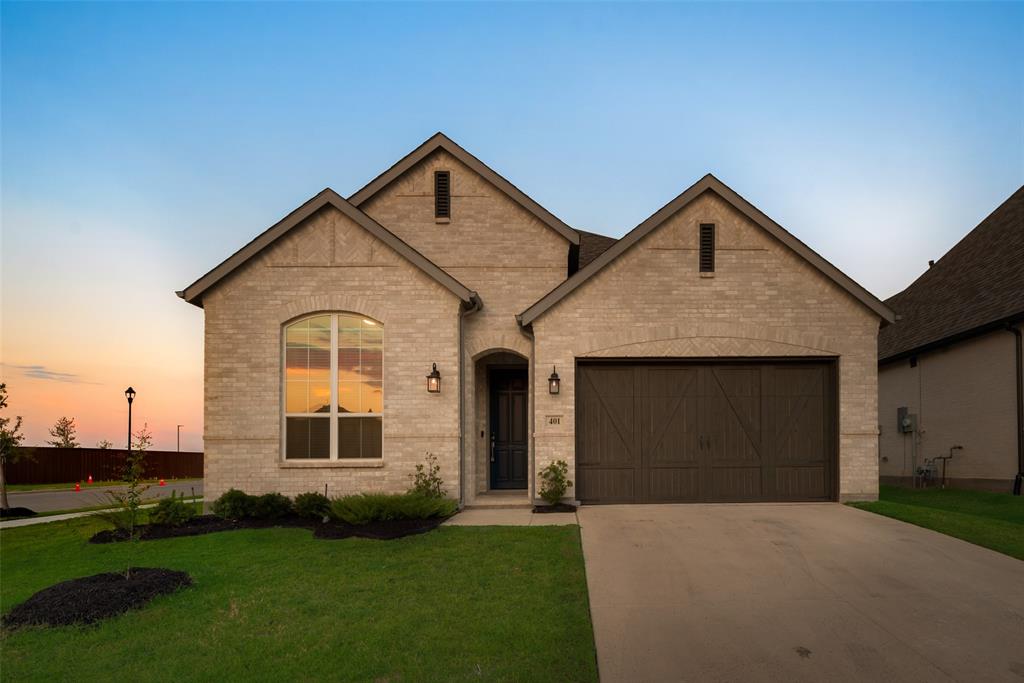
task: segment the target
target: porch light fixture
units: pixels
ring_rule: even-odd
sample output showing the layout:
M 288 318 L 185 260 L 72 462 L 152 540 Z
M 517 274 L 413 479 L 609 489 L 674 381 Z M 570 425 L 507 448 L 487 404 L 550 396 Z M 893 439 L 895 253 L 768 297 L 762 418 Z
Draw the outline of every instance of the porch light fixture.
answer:
M 553 371 L 548 380 L 549 394 L 556 395 L 560 393 L 560 379 L 558 374 L 557 374 L 555 366 L 553 366 Z
M 437 368 L 436 363 L 432 363 L 432 370 L 430 374 L 426 376 L 427 382 L 427 389 L 428 393 L 440 393 L 441 376 Z

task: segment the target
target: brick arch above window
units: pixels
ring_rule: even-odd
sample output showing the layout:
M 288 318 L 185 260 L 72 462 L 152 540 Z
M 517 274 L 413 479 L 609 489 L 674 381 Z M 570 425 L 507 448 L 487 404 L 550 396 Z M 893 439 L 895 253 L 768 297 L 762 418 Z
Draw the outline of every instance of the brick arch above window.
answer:
M 386 325 L 388 321 L 388 308 L 376 300 L 364 297 L 341 294 L 320 294 L 291 300 L 280 307 L 277 317 L 279 322 L 283 324 L 289 323 L 298 318 L 321 312 L 351 312 L 358 315 L 364 315 Z

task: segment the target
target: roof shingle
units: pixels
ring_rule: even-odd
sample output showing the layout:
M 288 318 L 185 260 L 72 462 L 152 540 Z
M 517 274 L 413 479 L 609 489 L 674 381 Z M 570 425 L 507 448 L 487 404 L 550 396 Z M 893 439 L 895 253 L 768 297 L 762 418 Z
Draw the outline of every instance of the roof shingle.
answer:
M 880 329 L 878 361 L 893 360 L 938 343 L 1016 318 L 1024 318 L 1024 187 L 1021 187 L 906 289 L 885 302 L 901 317 L 896 323 Z

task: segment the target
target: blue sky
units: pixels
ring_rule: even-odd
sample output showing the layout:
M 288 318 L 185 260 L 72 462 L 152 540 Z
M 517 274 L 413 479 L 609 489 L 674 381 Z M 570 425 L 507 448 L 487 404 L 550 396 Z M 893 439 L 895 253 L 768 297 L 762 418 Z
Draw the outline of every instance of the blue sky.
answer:
M 348 195 L 437 130 L 441 129 L 569 224 L 618 237 L 709 171 L 882 298 L 901 289 L 1024 182 L 1024 4 L 409 4 L 2 3 L 2 317 L 4 379 L 19 389 L 36 434 L 63 413 L 84 415 L 83 402 L 111 411 L 96 391 L 115 396 L 132 381 L 150 404 L 158 445 L 172 444 L 175 423 L 185 422 L 189 446 L 200 447 L 202 314 L 172 295 L 325 185 Z M 86 438 L 112 438 L 97 425 Z M 79 422 L 100 425 L 100 412 Z

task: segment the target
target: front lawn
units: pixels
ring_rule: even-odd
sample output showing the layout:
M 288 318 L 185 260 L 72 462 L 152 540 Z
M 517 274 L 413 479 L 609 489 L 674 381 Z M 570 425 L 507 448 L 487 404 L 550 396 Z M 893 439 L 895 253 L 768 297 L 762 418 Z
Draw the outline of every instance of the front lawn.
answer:
M 196 585 L 178 593 L 158 598 L 146 608 L 92 626 L 7 632 L 0 636 L 0 666 L 5 681 L 262 680 L 436 681 L 458 680 L 597 681 L 596 662 L 578 527 L 444 527 L 429 533 L 391 541 L 314 539 L 308 530 L 283 528 L 237 531 L 138 543 L 131 564 L 188 571 Z M 102 526 L 93 519 L 79 519 L 0 531 L 0 608 L 4 612 L 42 588 L 66 579 L 122 569 L 131 550 L 126 544 L 92 545 L 85 541 Z
M 880 501 L 852 503 L 856 507 L 931 529 L 1024 560 L 1024 497 L 1015 497 L 1009 494 L 976 491 L 927 489 L 919 490 L 883 485 L 880 489 Z

